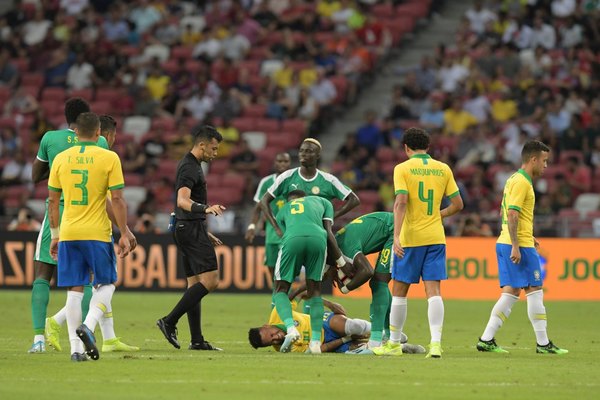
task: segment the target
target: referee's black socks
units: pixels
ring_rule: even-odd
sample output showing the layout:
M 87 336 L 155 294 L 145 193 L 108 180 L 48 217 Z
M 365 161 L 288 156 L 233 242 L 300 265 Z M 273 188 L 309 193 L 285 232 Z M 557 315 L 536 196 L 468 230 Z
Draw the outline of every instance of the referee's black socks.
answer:
M 180 300 L 169 314 L 163 320 L 170 325 L 175 326 L 181 317 L 186 313 L 199 304 L 203 297 L 210 293 L 202 283 L 197 283 L 187 289 Z

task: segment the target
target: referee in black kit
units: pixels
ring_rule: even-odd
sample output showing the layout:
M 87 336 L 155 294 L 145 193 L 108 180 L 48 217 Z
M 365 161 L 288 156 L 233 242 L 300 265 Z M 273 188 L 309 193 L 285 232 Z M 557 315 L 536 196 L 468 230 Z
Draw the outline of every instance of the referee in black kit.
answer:
M 183 314 L 187 313 L 191 337 L 190 350 L 222 350 L 205 341 L 201 329 L 201 300 L 210 292 L 217 288 L 219 279 L 217 259 L 214 247 L 223 243 L 207 231 L 206 214 L 221 215 L 226 208 L 221 205 L 208 206 L 206 181 L 201 165 L 202 161 L 209 162 L 216 157 L 222 136 L 214 127 L 203 125 L 192 130 L 194 145 L 190 152 L 182 159 L 177 168 L 175 188 L 176 192 L 175 222 L 173 228 L 173 236 L 178 249 L 182 254 L 188 288 L 170 313 L 157 321 L 157 325 L 169 343 L 179 349 L 176 325 Z

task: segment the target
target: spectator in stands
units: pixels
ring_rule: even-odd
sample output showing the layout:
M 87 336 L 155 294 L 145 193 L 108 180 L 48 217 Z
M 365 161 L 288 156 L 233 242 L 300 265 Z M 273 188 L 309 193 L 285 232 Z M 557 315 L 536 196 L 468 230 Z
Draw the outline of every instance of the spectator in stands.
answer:
M 150 73 L 146 80 L 145 85 L 149 92 L 152 99 L 157 103 L 161 101 L 165 96 L 167 92 L 170 81 L 170 77 L 157 67 L 155 67 L 150 70 Z
M 239 96 L 237 95 L 238 91 L 232 88 L 231 89 L 223 90 L 219 99 L 215 104 L 211 116 L 224 119 L 231 119 L 236 117 L 240 115 L 243 107 L 242 103 Z
M 245 199 L 248 200 L 252 198 L 254 194 L 254 181 L 256 176 L 258 176 L 259 161 L 255 153 L 250 148 L 245 138 L 238 141 L 238 148 L 234 150 L 234 155 L 231 157 L 230 164 L 232 170 L 241 174 L 246 179 L 245 192 Z
M 7 49 L 1 48 L 0 47 L 0 87 L 4 86 L 12 89 L 15 87 L 18 81 L 19 75 L 17 68 L 9 61 L 10 55 Z
M 321 68 L 317 68 L 317 80 L 310 88 L 310 94 L 312 98 L 314 98 L 323 113 L 331 116 L 333 104 L 337 96 L 337 90 L 331 81 L 325 75 L 325 70 Z
M 392 42 L 391 34 L 375 16 L 374 14 L 369 14 L 364 25 L 355 32 L 357 36 L 363 44 L 379 58 L 386 57 L 389 53 Z
M 210 64 L 218 57 L 222 54 L 223 48 L 223 43 L 221 39 L 219 39 L 218 32 L 218 26 L 215 25 L 211 28 L 205 28 L 203 32 L 203 40 L 198 43 L 194 48 L 192 54 L 193 57 L 204 61 Z
M 504 123 L 516 117 L 517 115 L 517 104 L 510 93 L 510 89 L 507 88 L 502 90 L 500 97 L 493 100 L 491 108 L 491 114 L 494 120 L 499 123 Z
M 457 226 L 456 236 L 469 237 L 489 237 L 493 236 L 493 232 L 490 226 L 486 223 L 482 222 L 480 215 L 477 213 L 471 213 L 466 215 L 462 215 L 460 218 L 458 228 Z
M 462 64 L 458 58 L 447 55 L 446 56 L 443 61 L 442 67 L 438 71 L 437 81 L 439 81 L 442 90 L 447 93 L 451 93 L 456 91 L 461 83 L 469 76 L 469 70 Z
M 188 115 L 199 121 L 203 121 L 206 117 L 214 108 L 214 102 L 204 90 L 198 89 L 186 91 L 176 106 L 175 119 L 181 119 L 184 115 Z
M 138 219 L 134 227 L 133 231 L 137 234 L 137 233 L 144 234 L 157 234 L 161 232 L 159 228 L 155 224 L 155 218 L 153 214 L 147 213 L 143 213 Z
M 151 118 L 155 116 L 158 108 L 158 102 L 153 99 L 151 93 L 149 89 L 144 87 L 139 90 L 139 93 L 136 99 L 133 111 L 135 115 L 144 116 Z
M 268 1 L 262 1 L 258 3 L 257 9 L 253 16 L 253 19 L 258 22 L 261 26 L 269 31 L 274 31 L 277 26 L 278 19 L 277 15 L 270 10 Z
M 394 120 L 412 119 L 413 116 L 411 112 L 411 100 L 404 93 L 402 85 L 395 85 L 393 90 L 390 108 L 389 112 L 389 116 Z
M 362 171 L 355 164 L 352 158 L 344 159 L 344 169 L 340 172 L 339 177 L 342 182 L 349 187 L 354 190 L 357 184 L 362 177 Z
M 548 50 L 555 48 L 557 40 L 556 39 L 556 32 L 553 26 L 545 23 L 541 16 L 537 16 L 534 20 L 531 46 L 535 48 L 535 47 L 540 46 Z
M 494 21 L 497 19 L 497 15 L 488 9 L 483 7 L 483 2 L 480 0 L 475 0 L 473 3 L 473 7 L 466 11 L 465 15 L 469 22 L 470 29 L 478 35 L 483 33 L 485 29 L 486 23 Z
M 296 111 L 296 117 L 297 117 L 311 123 L 315 122 L 319 116 L 319 105 L 315 99 L 311 95 L 308 89 L 302 88 L 300 91 L 300 95 L 299 100 Z
M 395 194 L 393 180 L 393 173 L 389 173 L 385 175 L 382 183 L 379 188 L 378 192 L 380 199 L 381 204 L 377 206 L 378 209 L 386 211 L 392 211 L 396 195 Z
M 371 158 L 363 168 L 358 181 L 353 188 L 356 190 L 378 190 L 382 183 L 384 178 L 383 174 L 380 170 L 380 166 L 376 158 Z
M 401 151 L 402 147 L 401 142 L 404 132 L 399 126 L 395 124 L 394 120 L 390 117 L 385 117 L 382 121 L 380 125 L 381 136 L 382 136 L 385 145 L 397 150 Z
M 375 111 L 371 110 L 367 110 L 364 115 L 364 123 L 357 131 L 356 137 L 358 145 L 369 149 L 370 153 L 374 154 L 379 147 L 383 144 L 383 139 L 380 128 L 376 122 L 377 115 Z
M 45 39 L 53 23 L 45 18 L 44 11 L 41 7 L 36 7 L 34 18 L 23 25 L 21 33 L 24 44 L 28 46 L 33 46 L 41 44 Z
M 444 112 L 442 109 L 442 104 L 443 100 L 441 96 L 437 95 L 433 95 L 430 102 L 428 103 L 429 105 L 420 116 L 419 123 L 422 127 L 427 129 L 431 131 L 441 130 L 444 126 Z
M 560 149 L 564 151 L 573 150 L 580 151 L 584 149 L 584 145 L 585 139 L 583 130 L 580 129 L 572 124 L 566 131 L 564 135 L 560 138 L 558 142 Z M 580 119 L 576 114 L 572 120 Z
M 35 116 L 31 126 L 32 139 L 37 143 L 39 143 L 44 134 L 48 131 L 57 129 L 55 125 L 51 122 L 49 120 L 44 109 L 40 107 L 35 113 Z
M 66 80 L 66 85 L 68 89 L 77 90 L 91 88 L 94 80 L 94 68 L 86 59 L 84 53 L 78 53 L 75 62 L 68 70 Z
M 495 192 L 500 193 L 502 192 L 507 181 L 514 172 L 514 168 L 512 163 L 507 161 L 500 162 L 500 167 L 494 175 L 493 183 Z
M 557 174 L 555 177 L 555 186 L 551 192 L 550 192 L 552 207 L 555 213 L 559 211 L 564 208 L 568 208 L 572 205 L 574 200 L 572 187 L 566 179 L 565 175 L 561 174 Z
M 534 216 L 536 224 L 536 236 L 549 237 L 556 236 L 556 230 L 554 218 L 555 212 L 552 208 L 552 199 L 550 195 L 542 195 L 537 198 L 536 204 L 534 210 Z
M 165 154 L 166 150 L 166 143 L 163 137 L 158 130 L 151 129 L 143 136 L 142 149 L 146 156 L 147 163 L 152 163 L 157 164 L 160 158 Z
M 31 162 L 27 161 L 22 151 L 18 151 L 10 156 L 13 156 L 10 160 L 4 167 L 0 176 L 0 186 L 18 185 L 32 182 L 31 181 Z
M 223 139 L 220 145 L 217 157 L 220 158 L 228 158 L 236 147 L 240 139 L 240 134 L 237 128 L 231 125 L 231 121 L 230 118 L 223 118 L 221 126 L 217 127 L 218 132 L 222 135 Z
M 8 231 L 39 231 L 41 227 L 41 223 L 34 218 L 32 210 L 28 208 L 21 208 L 18 212 L 17 217 L 11 221 L 7 228 Z
M 51 52 L 51 57 L 45 70 L 45 86 L 50 87 L 66 87 L 67 79 L 67 75 L 72 63 L 72 54 L 69 54 L 69 50 L 65 47 L 61 47 Z
M 13 155 L 19 150 L 21 145 L 21 141 L 14 127 L 7 126 L 5 127 L 0 127 L 0 158 Z
M 550 129 L 557 137 L 561 137 L 569 127 L 571 123 L 571 116 L 569 112 L 564 109 L 562 100 L 559 96 L 553 100 L 554 101 L 549 102 L 546 108 L 546 120 L 548 124 Z
M 147 158 L 145 152 L 140 151 L 135 143 L 130 141 L 126 143 L 125 148 L 124 154 L 121 159 L 124 172 L 127 172 L 141 174 L 143 175 L 145 173 L 146 165 Z M 151 177 L 154 179 L 154 176 Z
M 469 98 L 465 101 L 463 106 L 464 110 L 471 114 L 477 119 L 479 123 L 486 123 L 492 110 L 490 103 L 487 97 L 481 92 L 477 89 L 473 88 L 470 93 Z
M 129 32 L 129 27 L 126 21 L 121 12 L 121 7 L 116 4 L 112 4 L 110 8 L 110 12 L 108 17 L 104 21 L 102 27 L 103 34 L 105 39 L 111 42 L 126 42 Z
M 287 28 L 282 31 L 283 37 L 282 41 L 274 43 L 269 49 L 267 53 L 268 58 L 282 60 L 287 59 L 293 61 L 301 61 L 306 60 L 309 52 L 305 45 L 301 42 L 294 41 L 293 33 L 291 29 Z
M 462 135 L 470 125 L 475 125 L 479 122 L 476 117 L 462 109 L 463 104 L 460 98 L 453 98 L 451 108 L 444 111 L 444 117 L 445 133 L 449 135 Z
M 15 92 L 9 99 L 4 106 L 4 116 L 25 115 L 30 114 L 35 112 L 39 108 L 39 104 L 34 96 L 26 92 L 22 86 L 18 86 Z
M 140 34 L 142 34 L 149 30 L 152 26 L 162 19 L 162 15 L 153 5 L 149 4 L 149 0 L 138 0 L 135 2 L 136 6 L 129 14 L 129 19 L 135 23 L 137 32 Z
M 592 168 L 594 168 L 597 176 L 600 171 L 600 134 L 594 138 L 593 145 L 589 148 L 588 155 L 588 161 Z
M 581 162 L 580 157 L 572 156 L 566 160 L 566 177 L 568 182 L 572 189 L 573 199 L 577 198 L 580 194 L 590 192 L 592 180 L 590 168 Z
M 336 161 L 342 161 L 346 159 L 351 158 L 357 153 L 359 146 L 357 142 L 356 135 L 353 131 L 346 134 L 346 138 L 343 144 L 338 150 L 336 157 Z
M 433 68 L 431 59 L 428 55 L 424 55 L 421 59 L 419 66 L 415 70 L 416 77 L 416 81 L 422 91 L 426 93 L 430 93 L 435 88 L 436 82 L 436 78 L 437 74 L 434 68 Z

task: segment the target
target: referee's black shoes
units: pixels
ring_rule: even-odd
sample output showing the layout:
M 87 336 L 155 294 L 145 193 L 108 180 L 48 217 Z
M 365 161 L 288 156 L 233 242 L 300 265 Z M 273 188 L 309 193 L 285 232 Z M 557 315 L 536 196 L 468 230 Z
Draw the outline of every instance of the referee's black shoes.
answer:
M 208 342 L 206 341 L 202 341 L 204 342 L 190 343 L 190 344 L 188 348 L 190 350 L 207 350 L 222 351 L 223 349 L 216 347 L 212 345 Z
M 177 338 L 177 328 L 171 325 L 164 321 L 164 318 L 160 318 L 156 324 L 167 340 L 171 344 L 176 348 L 180 350 L 180 345 Z

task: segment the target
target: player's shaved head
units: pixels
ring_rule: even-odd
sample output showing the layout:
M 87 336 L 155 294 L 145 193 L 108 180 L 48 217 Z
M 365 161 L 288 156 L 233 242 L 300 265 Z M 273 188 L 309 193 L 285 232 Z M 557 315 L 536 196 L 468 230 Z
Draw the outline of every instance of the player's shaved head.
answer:
M 86 101 L 78 97 L 74 97 L 76 98 L 71 98 L 66 101 L 65 106 L 65 117 L 68 125 L 75 123 L 80 114 L 85 113 L 90 111 L 90 106 Z
M 97 115 L 91 112 L 84 112 L 78 116 L 75 122 L 76 124 L 76 133 L 80 139 L 93 139 L 95 135 L 100 129 L 100 123 L 99 119 Z
M 411 127 L 405 131 L 402 140 L 403 144 L 407 146 L 410 150 L 427 150 L 430 145 L 430 138 L 428 134 L 425 130 L 418 128 Z
M 288 201 L 299 198 L 305 197 L 306 195 L 307 194 L 303 191 L 298 189 L 296 190 L 292 190 L 292 191 L 288 193 Z
M 549 152 L 550 148 L 542 142 L 535 140 L 529 141 L 524 144 L 521 154 L 523 164 L 524 163 L 527 163 L 531 158 L 535 157 L 539 157 L 542 152 Z

